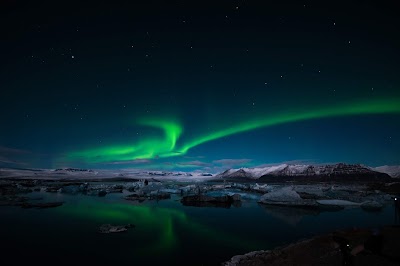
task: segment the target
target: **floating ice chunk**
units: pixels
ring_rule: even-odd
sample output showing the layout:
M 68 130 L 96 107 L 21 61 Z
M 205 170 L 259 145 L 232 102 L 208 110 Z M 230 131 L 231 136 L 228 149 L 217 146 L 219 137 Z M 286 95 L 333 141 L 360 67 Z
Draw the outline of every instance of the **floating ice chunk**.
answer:
M 332 200 L 317 200 L 317 204 L 318 203 L 322 205 L 327 205 L 344 206 L 358 206 L 362 204 L 350 201 L 344 200 L 334 199 Z
M 181 192 L 181 190 L 177 189 L 173 189 L 163 188 L 165 189 L 160 189 L 159 192 L 174 194 L 180 194 Z
M 292 187 L 284 187 L 263 195 L 260 199 L 260 201 L 266 202 L 271 201 L 288 202 L 297 201 L 302 201 L 302 199 L 299 194 L 295 191 L 294 191 Z

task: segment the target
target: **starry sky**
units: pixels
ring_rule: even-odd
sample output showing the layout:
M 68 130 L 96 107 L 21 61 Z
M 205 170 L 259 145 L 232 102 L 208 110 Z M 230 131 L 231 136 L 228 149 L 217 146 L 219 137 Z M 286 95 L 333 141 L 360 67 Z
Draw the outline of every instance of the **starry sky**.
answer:
M 400 164 L 400 58 L 399 19 L 394 1 L 249 1 L 84 1 L 23 1 L 9 0 L 0 2 L 0 22 L 2 26 L 0 77 L 1 94 L 0 167 L 49 168 L 72 167 L 107 169 L 130 168 L 142 169 L 216 172 L 233 167 L 251 167 L 285 162 L 294 163 L 359 163 L 372 166 Z

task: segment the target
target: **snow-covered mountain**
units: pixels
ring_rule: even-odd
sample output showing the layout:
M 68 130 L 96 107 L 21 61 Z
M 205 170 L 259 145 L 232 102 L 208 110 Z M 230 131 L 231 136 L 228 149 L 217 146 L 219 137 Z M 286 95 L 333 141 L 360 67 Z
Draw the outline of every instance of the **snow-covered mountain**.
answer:
M 371 180 L 381 178 L 382 180 L 390 178 L 390 177 L 383 173 L 374 170 L 368 167 L 357 164 L 351 164 L 337 163 L 339 164 L 323 165 L 296 165 L 284 164 L 259 168 L 250 168 L 230 169 L 217 175 L 216 178 L 229 179 L 254 179 L 287 180 L 296 177 L 297 181 L 303 178 L 313 177 L 316 179 L 321 178 L 330 179 L 353 178 L 357 180 Z
M 229 169 L 224 172 L 217 175 L 216 177 L 226 178 L 233 177 L 240 177 L 252 179 L 257 179 L 261 177 L 262 176 L 270 174 L 273 175 L 277 175 L 286 168 L 292 170 L 290 171 L 296 172 L 302 169 L 303 165 L 294 165 L 280 164 L 282 165 L 273 166 L 258 168 L 245 168 L 233 169 Z
M 399 165 L 395 166 L 391 166 L 385 165 L 383 166 L 372 168 L 371 169 L 378 172 L 385 173 L 389 175 L 393 178 L 400 178 L 400 167 Z
M 73 168 L 47 169 L 0 169 L 0 178 L 19 178 L 42 179 L 82 179 L 89 180 L 118 179 L 145 179 L 154 178 L 160 180 L 217 180 L 254 181 L 263 182 L 307 181 L 393 181 L 391 177 L 400 177 L 400 166 L 385 166 L 373 168 L 357 164 L 351 164 L 337 163 L 339 164 L 317 165 L 283 164 L 265 167 L 230 169 L 222 173 L 215 175 L 209 173 L 195 172 L 165 171 L 159 171 L 132 169 L 104 170 L 92 170 Z

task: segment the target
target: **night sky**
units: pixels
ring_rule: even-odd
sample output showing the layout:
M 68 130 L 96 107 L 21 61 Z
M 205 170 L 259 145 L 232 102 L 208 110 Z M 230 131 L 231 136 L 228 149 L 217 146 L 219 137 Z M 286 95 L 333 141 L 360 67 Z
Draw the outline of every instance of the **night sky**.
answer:
M 224 1 L 110 1 L 105 2 L 71 1 L 8 1 L 0 2 L 1 48 L 0 80 L 1 94 L 0 166 L 52 168 L 69 167 L 96 168 L 138 168 L 142 169 L 216 172 L 231 167 L 248 167 L 286 162 L 297 163 L 359 163 L 371 166 L 400 164 L 400 46 L 398 9 L 394 1 Z

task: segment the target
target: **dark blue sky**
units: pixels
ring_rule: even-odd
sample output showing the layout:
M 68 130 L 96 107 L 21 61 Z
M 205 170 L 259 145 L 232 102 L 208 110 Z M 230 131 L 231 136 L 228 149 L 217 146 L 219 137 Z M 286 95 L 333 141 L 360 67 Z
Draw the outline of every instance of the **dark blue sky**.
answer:
M 400 95 L 398 21 L 395 3 L 382 1 L 347 2 L 305 1 L 281 1 L 274 3 L 263 1 L 147 1 L 143 2 L 127 1 L 100 2 L 46 1 L 37 2 L 5 1 L 0 4 L 0 22 L 4 26 L 0 44 L 2 53 L 0 68 L 1 95 L 0 166 L 15 167 L 44 167 L 137 168 L 216 171 L 228 167 L 251 166 L 289 161 L 322 163 L 329 162 L 351 162 L 371 165 L 400 164 Z

